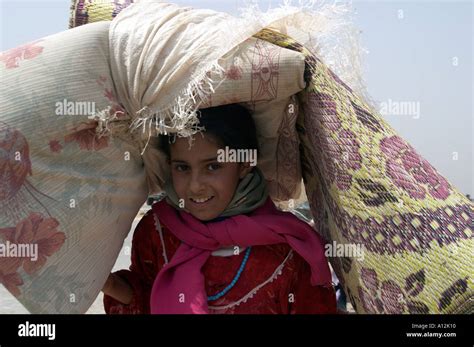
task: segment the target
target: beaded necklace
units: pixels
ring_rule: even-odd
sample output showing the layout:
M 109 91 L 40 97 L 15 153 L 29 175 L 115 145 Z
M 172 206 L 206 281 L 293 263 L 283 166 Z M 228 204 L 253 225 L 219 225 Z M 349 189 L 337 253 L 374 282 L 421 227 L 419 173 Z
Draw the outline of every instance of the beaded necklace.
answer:
M 244 259 L 243 260 L 236 274 L 230 284 L 227 286 L 220 292 L 214 295 L 210 296 L 207 297 L 208 301 L 214 301 L 220 298 L 226 294 L 232 287 L 234 287 L 241 275 L 244 269 L 249 257 L 251 249 L 251 247 L 248 247 L 245 253 Z

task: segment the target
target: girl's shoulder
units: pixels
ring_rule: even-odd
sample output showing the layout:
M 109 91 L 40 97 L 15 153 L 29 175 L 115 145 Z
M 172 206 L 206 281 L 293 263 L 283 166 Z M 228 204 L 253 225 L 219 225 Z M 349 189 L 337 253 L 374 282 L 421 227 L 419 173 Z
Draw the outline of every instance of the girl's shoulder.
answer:
M 139 234 L 137 236 L 141 238 L 150 239 L 158 238 L 159 240 L 163 237 L 173 239 L 177 238 L 164 226 L 160 222 L 158 216 L 154 213 L 153 209 L 149 209 L 140 220 L 135 230 L 135 234 Z
M 156 224 L 157 220 L 155 219 L 153 211 L 150 209 L 144 214 L 138 223 L 134 231 L 133 240 L 136 241 L 148 240 L 151 238 L 153 238 L 156 233 L 157 228 Z
M 174 253 L 180 244 L 179 239 L 174 236 L 169 230 L 161 224 L 156 214 L 150 209 L 144 215 L 139 222 L 134 232 L 133 239 L 133 247 L 142 250 L 147 249 L 154 253 L 159 255 L 159 263 L 163 262 L 167 263 Z

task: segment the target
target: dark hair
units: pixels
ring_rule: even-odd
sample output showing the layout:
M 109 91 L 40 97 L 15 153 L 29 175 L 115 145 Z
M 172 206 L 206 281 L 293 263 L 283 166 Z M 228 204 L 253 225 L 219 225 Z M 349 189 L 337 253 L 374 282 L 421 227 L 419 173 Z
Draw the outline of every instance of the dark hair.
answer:
M 244 107 L 238 104 L 230 104 L 203 109 L 198 111 L 199 126 L 204 127 L 204 131 L 206 135 L 210 135 L 217 141 L 220 146 L 224 147 L 228 146 L 231 149 L 256 149 L 258 154 L 258 143 L 255 123 L 250 112 Z M 170 158 L 170 144 L 174 135 L 159 135 L 159 145 L 161 150 Z

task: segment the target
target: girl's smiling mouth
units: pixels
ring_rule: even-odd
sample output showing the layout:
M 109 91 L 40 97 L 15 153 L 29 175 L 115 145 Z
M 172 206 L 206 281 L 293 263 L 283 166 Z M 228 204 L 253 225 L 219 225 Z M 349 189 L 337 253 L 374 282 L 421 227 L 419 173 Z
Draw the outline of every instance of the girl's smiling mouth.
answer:
M 214 196 L 207 196 L 209 197 L 199 198 L 189 198 L 191 202 L 197 205 L 203 206 L 201 205 L 205 204 L 214 198 Z

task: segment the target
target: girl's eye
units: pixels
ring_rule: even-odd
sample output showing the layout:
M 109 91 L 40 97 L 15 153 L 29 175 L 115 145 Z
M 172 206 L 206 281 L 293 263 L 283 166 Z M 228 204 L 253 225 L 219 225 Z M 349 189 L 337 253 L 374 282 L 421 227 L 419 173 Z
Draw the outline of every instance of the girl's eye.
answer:
M 175 169 L 180 172 L 183 172 L 187 170 L 188 168 L 188 166 L 183 164 L 179 164 L 175 166 Z
M 211 171 L 214 171 L 220 168 L 221 166 L 221 165 L 217 163 L 213 163 L 208 165 L 208 169 Z

